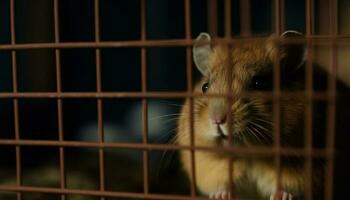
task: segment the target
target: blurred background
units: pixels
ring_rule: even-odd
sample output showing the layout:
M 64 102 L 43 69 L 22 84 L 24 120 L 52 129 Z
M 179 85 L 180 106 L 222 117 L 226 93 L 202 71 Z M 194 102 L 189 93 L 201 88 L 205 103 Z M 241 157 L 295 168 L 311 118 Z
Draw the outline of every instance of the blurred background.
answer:
M 185 91 L 187 87 L 186 82 L 186 49 L 182 47 L 147 47 L 147 91 Z M 141 50 L 137 48 L 106 48 L 101 50 L 102 76 L 102 91 L 141 91 Z M 53 0 L 16 0 L 15 9 L 16 27 L 16 44 L 32 43 L 54 43 Z M 105 142 L 142 142 L 141 99 L 104 99 L 103 104 L 103 112 L 105 136 Z M 113 0 L 100 0 L 100 23 L 101 41 L 119 41 L 140 40 L 140 0 L 117 1 Z M 55 55 L 54 49 L 17 50 L 18 88 L 20 92 L 56 92 Z M 19 99 L 20 139 L 43 140 L 58 140 L 57 99 Z M 142 150 L 106 149 L 106 189 L 112 191 L 143 192 Z M 152 40 L 176 39 L 185 38 L 184 0 L 146 0 L 147 39 Z M 96 92 L 95 49 L 61 49 L 62 87 L 63 92 Z M 94 28 L 94 0 L 59 0 L 60 42 L 91 42 L 95 41 Z M 34 186 L 59 187 L 59 153 L 57 147 L 21 147 L 23 176 L 23 185 Z M 97 141 L 97 101 L 93 99 L 63 99 L 64 140 Z M 150 192 L 185 194 L 189 191 L 186 178 L 182 175 L 176 156 L 176 152 L 150 151 Z M 252 36 L 268 36 L 274 32 L 273 21 L 274 13 L 272 0 L 250 0 L 251 7 L 242 10 L 242 0 L 232 0 L 232 36 L 237 37 L 247 37 L 241 33 L 248 24 L 241 24 L 248 20 Z M 74 148 L 65 148 L 67 188 L 84 189 L 99 189 L 98 149 Z M 176 122 L 183 99 L 150 99 L 148 106 L 149 141 L 153 143 L 170 143 L 175 134 Z M 218 37 L 224 37 L 224 0 L 217 0 L 216 17 L 212 16 L 208 6 L 212 0 L 191 0 L 192 37 L 194 38 L 201 32 L 209 32 L 209 22 L 213 17 L 218 23 L 214 34 Z M 305 33 L 306 5 L 305 0 L 285 0 L 285 30 L 292 29 Z M 0 184 L 15 184 L 15 146 L 0 146 Z M 0 139 L 14 139 L 13 99 L 0 99 Z M 11 51 L 0 49 L 0 92 L 13 92 L 12 80 Z M 329 26 L 329 0 L 315 0 L 315 25 L 314 29 L 316 34 L 329 34 Z M 10 44 L 10 0 L 0 0 L 0 44 Z M 350 70 L 347 66 L 349 62 L 349 47 L 340 45 L 338 69 L 339 77 L 349 83 Z M 339 33 L 350 33 L 349 14 L 346 10 L 350 8 L 350 3 L 346 0 L 339 0 Z M 329 63 L 329 49 L 321 48 L 314 52 L 316 61 L 327 67 Z M 24 193 L 24 199 L 60 199 L 59 195 L 29 194 Z M 15 194 L 0 192 L 0 199 L 15 199 Z M 69 196 L 69 199 L 95 199 L 92 197 Z M 200 74 L 194 69 L 195 80 Z M 248 11 L 249 19 L 242 19 Z M 183 188 L 178 188 L 179 182 L 183 182 Z

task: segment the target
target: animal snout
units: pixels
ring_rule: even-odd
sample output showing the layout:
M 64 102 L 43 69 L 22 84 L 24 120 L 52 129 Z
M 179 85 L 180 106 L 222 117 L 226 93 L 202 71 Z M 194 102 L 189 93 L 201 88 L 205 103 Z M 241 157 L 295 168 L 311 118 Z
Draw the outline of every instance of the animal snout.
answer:
M 218 125 L 223 124 L 225 123 L 227 119 L 227 115 L 225 114 L 216 114 L 212 116 L 212 119 L 211 119 L 214 124 Z

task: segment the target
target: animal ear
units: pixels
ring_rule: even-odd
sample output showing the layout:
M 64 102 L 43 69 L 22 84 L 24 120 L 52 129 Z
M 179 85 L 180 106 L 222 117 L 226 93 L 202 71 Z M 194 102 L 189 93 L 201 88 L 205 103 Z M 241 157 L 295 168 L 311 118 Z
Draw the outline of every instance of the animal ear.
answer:
M 211 49 L 211 38 L 209 34 L 207 33 L 200 33 L 198 37 L 196 39 L 193 46 L 193 59 L 195 64 L 198 69 L 203 75 L 207 75 L 208 71 L 208 64 L 209 56 L 212 50 Z
M 303 34 L 299 32 L 291 30 L 285 32 L 281 35 L 281 39 L 303 39 L 300 41 L 295 41 L 295 43 L 291 43 L 291 41 L 286 41 L 286 43 L 282 43 L 281 46 L 281 51 L 283 55 L 281 62 L 288 70 L 293 70 L 291 71 L 297 70 L 300 66 L 304 64 L 306 55 L 306 49 L 305 42 L 302 40 L 305 39 L 305 38 Z

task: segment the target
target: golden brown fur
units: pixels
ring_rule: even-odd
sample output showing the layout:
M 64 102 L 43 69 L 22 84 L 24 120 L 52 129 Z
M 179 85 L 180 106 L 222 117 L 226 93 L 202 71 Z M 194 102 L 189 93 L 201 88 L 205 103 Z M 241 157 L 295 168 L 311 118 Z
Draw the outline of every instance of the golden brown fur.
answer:
M 250 90 L 249 86 L 254 76 L 262 74 L 272 74 L 273 65 L 278 55 L 279 50 L 273 39 L 262 42 L 236 45 L 231 48 L 221 45 L 215 46 L 210 53 L 208 63 L 208 72 L 195 87 L 195 93 L 202 93 L 201 88 L 204 83 L 209 82 L 209 89 L 207 93 L 224 94 L 231 92 L 235 98 L 231 106 L 226 98 L 212 98 L 206 97 L 194 99 L 194 109 L 193 107 L 195 145 L 213 147 L 226 144 L 217 140 L 216 129 L 210 122 L 211 112 L 225 112 L 229 110 L 233 120 L 231 125 L 225 125 L 226 129 L 232 130 L 234 145 L 246 146 L 253 145 L 271 145 L 273 136 L 272 126 L 273 118 L 272 104 L 270 100 L 260 97 L 248 97 L 242 96 L 243 92 Z M 234 191 L 248 187 L 253 183 L 261 197 L 267 197 L 276 191 L 277 179 L 277 174 L 272 157 L 268 158 L 240 157 L 235 156 L 233 163 L 232 179 L 236 187 Z M 230 155 L 211 151 L 200 150 L 195 152 L 196 180 L 197 186 L 200 192 L 206 195 L 216 191 L 229 190 L 229 165 Z M 304 103 L 301 97 L 281 98 L 281 134 L 282 141 L 288 139 L 288 135 L 296 134 L 296 128 L 300 129 L 303 125 L 300 117 L 304 112 Z M 283 189 L 294 194 L 300 194 L 304 186 L 304 179 L 302 168 L 282 164 L 281 175 L 281 184 Z M 189 101 L 187 100 L 183 106 L 179 120 L 177 137 L 179 145 L 190 145 L 190 119 Z M 181 158 L 184 169 L 191 178 L 191 159 L 189 151 L 181 151 Z M 284 90 L 295 90 L 302 89 L 302 86 L 292 85 L 280 88 Z M 287 55 L 281 48 L 281 61 Z

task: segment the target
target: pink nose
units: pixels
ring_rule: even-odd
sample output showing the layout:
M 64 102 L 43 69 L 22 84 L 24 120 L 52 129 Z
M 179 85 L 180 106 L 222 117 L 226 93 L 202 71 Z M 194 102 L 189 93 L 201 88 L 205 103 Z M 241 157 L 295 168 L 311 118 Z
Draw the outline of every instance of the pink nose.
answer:
M 217 115 L 212 117 L 212 121 L 213 123 L 218 125 L 223 124 L 226 122 L 226 115 Z

